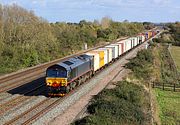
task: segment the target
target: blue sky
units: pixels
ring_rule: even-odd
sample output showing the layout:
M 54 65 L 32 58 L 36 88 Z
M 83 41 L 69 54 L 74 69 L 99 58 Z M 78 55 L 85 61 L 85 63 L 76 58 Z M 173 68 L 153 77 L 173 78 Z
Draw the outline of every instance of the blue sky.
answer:
M 63 21 L 68 22 L 79 22 L 79 21 L 84 19 L 89 21 L 93 21 L 94 19 L 98 19 L 99 21 L 102 17 L 106 16 L 110 17 L 114 20 L 118 21 L 122 21 L 126 19 L 130 21 L 138 21 L 145 22 L 143 21 L 160 22 L 169 22 L 180 21 L 180 0 L 0 0 L 0 3 L 4 5 L 7 4 L 11 4 L 15 3 L 29 10 L 33 10 L 35 13 L 37 15 L 44 18 L 50 22 L 59 22 Z

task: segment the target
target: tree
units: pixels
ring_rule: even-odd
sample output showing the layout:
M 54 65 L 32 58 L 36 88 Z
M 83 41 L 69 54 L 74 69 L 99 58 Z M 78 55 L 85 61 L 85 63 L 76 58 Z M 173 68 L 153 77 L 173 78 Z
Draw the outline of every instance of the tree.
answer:
M 107 17 L 103 17 L 101 20 L 101 25 L 103 29 L 109 28 L 110 24 L 112 21 L 112 19 L 106 16 Z

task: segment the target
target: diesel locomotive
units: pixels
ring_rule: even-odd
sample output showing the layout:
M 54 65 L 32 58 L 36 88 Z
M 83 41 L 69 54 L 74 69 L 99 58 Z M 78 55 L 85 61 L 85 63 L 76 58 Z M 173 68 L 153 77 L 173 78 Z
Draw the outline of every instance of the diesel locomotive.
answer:
M 48 87 L 48 94 L 51 96 L 55 96 L 57 95 L 62 96 L 64 95 L 73 89 L 77 86 L 84 82 L 92 76 L 93 72 L 94 63 L 93 59 L 94 60 L 92 56 L 89 56 L 84 54 L 76 57 L 71 58 L 67 60 L 51 66 L 47 68 L 46 75 L 46 84 Z

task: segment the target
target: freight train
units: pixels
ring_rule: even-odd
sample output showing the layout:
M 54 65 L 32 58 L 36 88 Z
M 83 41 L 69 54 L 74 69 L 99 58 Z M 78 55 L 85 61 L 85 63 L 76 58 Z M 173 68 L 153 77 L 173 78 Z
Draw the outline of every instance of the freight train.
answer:
M 63 96 L 68 93 L 76 87 L 87 81 L 89 79 L 99 71 L 114 62 L 120 57 L 130 51 L 137 46 L 142 43 L 156 34 L 156 32 L 154 31 L 148 31 L 148 32 L 140 34 L 134 37 L 131 37 L 127 39 L 113 43 L 109 45 L 90 51 L 78 56 L 73 57 L 66 60 L 58 63 L 47 68 L 46 73 L 46 85 L 48 89 L 48 95 L 51 96 Z

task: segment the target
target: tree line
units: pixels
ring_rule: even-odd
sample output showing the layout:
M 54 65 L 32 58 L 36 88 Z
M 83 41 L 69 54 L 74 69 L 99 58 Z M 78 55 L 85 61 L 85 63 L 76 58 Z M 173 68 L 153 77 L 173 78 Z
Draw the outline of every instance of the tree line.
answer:
M 108 17 L 104 17 L 101 21 L 95 20 L 93 22 L 89 22 L 85 20 L 83 20 L 78 23 L 70 23 L 62 22 L 50 23 L 44 19 L 35 15 L 33 11 L 29 11 L 15 4 L 11 5 L 0 5 L 0 68 L 0 74 L 6 73 L 18 70 L 24 68 L 32 66 L 65 56 L 76 52 L 83 49 L 84 43 L 87 43 L 88 47 L 92 47 L 100 44 L 104 42 L 111 41 L 118 38 L 122 36 L 131 36 L 141 32 L 145 29 L 143 23 L 139 23 L 135 22 L 132 23 L 128 22 L 117 22 Z

